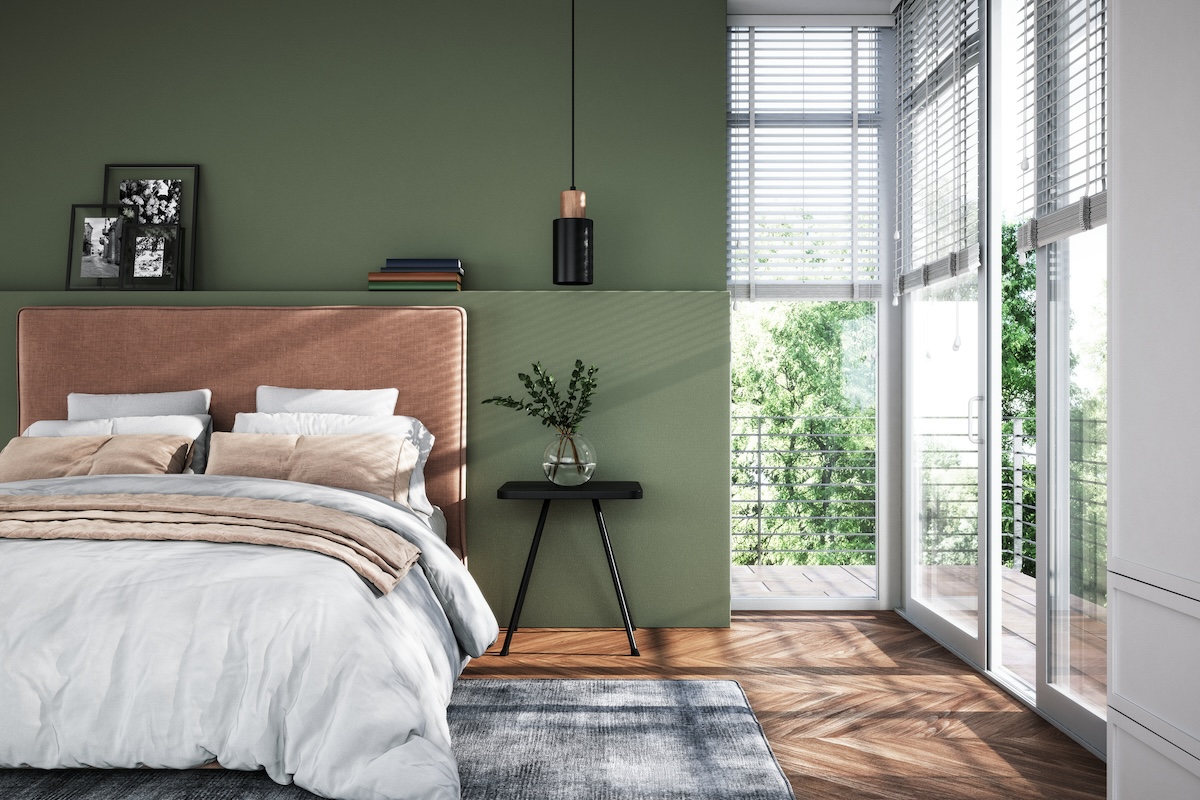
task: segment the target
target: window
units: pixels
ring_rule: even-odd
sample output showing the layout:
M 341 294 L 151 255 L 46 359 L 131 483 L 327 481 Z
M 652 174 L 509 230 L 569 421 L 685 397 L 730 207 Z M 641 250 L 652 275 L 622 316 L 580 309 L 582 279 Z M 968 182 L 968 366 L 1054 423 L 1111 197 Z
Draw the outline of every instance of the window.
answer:
M 874 27 L 735 27 L 729 29 L 730 84 L 729 107 L 728 285 L 734 299 L 762 302 L 737 304 L 733 319 L 732 587 L 735 608 L 774 608 L 854 602 L 874 604 L 879 592 L 877 532 L 877 300 L 882 296 L 882 142 L 892 140 L 883 130 L 882 30 Z
M 1021 5 L 1020 203 L 1025 221 L 1018 230 L 1017 251 L 1035 255 L 1039 291 L 1037 338 L 1039 372 L 1037 404 L 1038 579 L 1045 584 L 1043 613 L 1049 615 L 1048 640 L 1037 644 L 1046 654 L 1046 682 L 1058 707 L 1049 711 L 1102 749 L 1106 700 L 1108 460 L 1107 354 L 1108 350 L 1107 242 L 1103 227 L 1107 220 L 1107 45 L 1105 0 L 1026 0 Z
M 728 115 L 729 146 L 728 281 L 734 299 L 877 299 L 880 295 L 880 127 L 882 122 L 880 80 L 880 30 L 866 27 L 808 27 L 778 28 L 730 27 L 730 89 Z
M 978 3 L 955 0 L 910 0 L 903 5 L 897 19 L 899 97 L 897 147 L 897 237 L 894 293 L 898 295 L 956 276 L 979 266 L 979 220 L 980 36 Z

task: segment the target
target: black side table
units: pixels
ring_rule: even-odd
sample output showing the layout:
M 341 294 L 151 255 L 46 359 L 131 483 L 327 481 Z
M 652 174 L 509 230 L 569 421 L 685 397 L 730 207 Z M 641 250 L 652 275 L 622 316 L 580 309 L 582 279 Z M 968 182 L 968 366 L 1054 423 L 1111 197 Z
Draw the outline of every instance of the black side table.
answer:
M 634 637 L 634 631 L 600 505 L 600 500 L 642 500 L 643 492 L 640 482 L 632 481 L 591 481 L 580 486 L 570 487 L 559 486 L 547 481 L 510 481 L 502 485 L 496 493 L 499 500 L 542 500 L 542 506 L 514 609 L 500 655 L 507 656 L 513 635 L 517 629 L 521 612 L 550 506 L 551 500 L 591 500 L 620 608 L 632 655 L 640 656 Z

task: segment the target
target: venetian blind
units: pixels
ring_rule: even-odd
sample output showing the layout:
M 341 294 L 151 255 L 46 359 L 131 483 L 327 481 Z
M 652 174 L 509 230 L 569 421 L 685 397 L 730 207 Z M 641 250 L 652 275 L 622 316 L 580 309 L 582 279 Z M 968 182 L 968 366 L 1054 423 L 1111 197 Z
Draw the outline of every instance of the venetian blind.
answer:
M 978 0 L 906 0 L 897 11 L 897 224 L 896 261 L 893 290 L 898 295 L 979 267 L 980 10 Z
M 1106 0 L 1024 0 L 1021 19 L 1022 80 L 1021 85 L 1021 167 L 1024 216 L 1030 219 L 1019 231 L 1019 247 L 1026 251 L 1105 223 L 1107 216 L 1107 90 L 1106 67 L 1107 57 Z
M 729 166 L 727 253 L 727 280 L 733 297 L 745 299 L 868 299 L 880 297 L 880 145 L 881 113 L 879 29 L 871 27 L 740 27 L 729 27 L 730 80 L 728 114 Z

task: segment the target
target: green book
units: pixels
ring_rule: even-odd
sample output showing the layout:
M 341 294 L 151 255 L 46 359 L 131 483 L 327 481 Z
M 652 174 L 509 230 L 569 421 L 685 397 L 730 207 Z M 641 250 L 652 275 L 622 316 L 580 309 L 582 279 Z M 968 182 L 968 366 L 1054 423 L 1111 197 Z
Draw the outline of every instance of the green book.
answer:
M 460 285 L 454 281 L 369 281 L 368 290 L 386 290 L 395 291 L 418 290 L 431 290 L 454 291 L 460 290 Z

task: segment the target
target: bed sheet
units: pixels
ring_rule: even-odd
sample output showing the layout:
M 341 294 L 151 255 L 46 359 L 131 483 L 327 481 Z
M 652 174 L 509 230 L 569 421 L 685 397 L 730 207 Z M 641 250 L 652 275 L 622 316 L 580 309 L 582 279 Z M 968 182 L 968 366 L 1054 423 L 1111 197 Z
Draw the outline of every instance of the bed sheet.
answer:
M 481 655 L 498 633 L 495 618 L 466 569 L 417 514 L 357 493 L 282 481 L 211 476 L 102 476 L 0 484 L 0 494 L 89 494 L 111 492 L 206 494 L 309 502 L 354 513 L 391 529 L 422 549 L 421 561 L 385 596 L 340 562 L 312 552 L 256 545 L 174 541 L 0 540 L 0 766 L 190 768 L 215 761 L 230 769 L 265 769 L 277 783 L 293 782 L 321 796 L 360 800 L 458 798 L 458 777 L 444 714 L 454 682 L 469 657 Z

